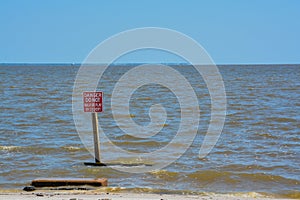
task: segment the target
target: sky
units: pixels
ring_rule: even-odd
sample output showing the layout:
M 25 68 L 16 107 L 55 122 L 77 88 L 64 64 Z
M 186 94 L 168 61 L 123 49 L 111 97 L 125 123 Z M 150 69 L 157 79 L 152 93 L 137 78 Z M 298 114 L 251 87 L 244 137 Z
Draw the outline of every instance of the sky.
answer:
M 94 0 L 53 0 L 49 1 L 29 0 L 0 0 L 0 63 L 82 63 L 89 52 L 101 42 L 113 35 L 129 29 L 147 27 L 158 27 L 172 29 L 184 33 L 202 45 L 216 64 L 300 64 L 300 0 L 253 0 L 249 1 L 237 0 L 192 0 L 182 1 L 166 0 L 136 1 L 132 0 L 122 1 L 112 0 L 108 1 Z M 180 62 L 180 59 L 173 55 L 154 51 L 143 51 L 120 58 L 120 62 Z

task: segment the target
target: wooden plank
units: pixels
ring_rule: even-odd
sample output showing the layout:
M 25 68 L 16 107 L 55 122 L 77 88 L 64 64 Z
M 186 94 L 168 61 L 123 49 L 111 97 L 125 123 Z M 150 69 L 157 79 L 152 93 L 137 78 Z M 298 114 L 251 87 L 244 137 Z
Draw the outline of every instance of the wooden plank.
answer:
M 75 186 L 82 185 L 99 186 L 107 186 L 107 180 L 106 178 L 96 179 L 83 179 L 85 178 L 79 179 L 67 179 L 62 178 L 58 179 L 36 179 L 32 181 L 32 186 L 37 187 L 49 187 L 68 186 Z

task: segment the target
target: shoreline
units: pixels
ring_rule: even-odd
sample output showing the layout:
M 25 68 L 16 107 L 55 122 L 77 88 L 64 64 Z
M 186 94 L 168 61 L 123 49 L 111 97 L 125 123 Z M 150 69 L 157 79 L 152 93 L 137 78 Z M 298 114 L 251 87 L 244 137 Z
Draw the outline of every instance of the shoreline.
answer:
M 186 195 L 182 194 L 166 194 L 146 193 L 114 192 L 108 192 L 86 191 L 81 191 L 77 190 L 71 191 L 63 190 L 65 191 L 41 191 L 37 190 L 32 192 L 19 191 L 11 192 L 13 191 L 8 192 L 0 191 L 0 200 L 24 200 L 37 199 L 41 200 L 45 199 L 52 200 L 94 200 L 92 199 L 99 200 L 139 200 L 137 199 L 146 200 L 180 200 L 184 199 L 193 200 L 290 200 L 293 198 L 284 198 L 268 196 L 253 192 L 251 193 L 229 194 L 217 194 L 211 193 L 195 195 L 189 194 Z

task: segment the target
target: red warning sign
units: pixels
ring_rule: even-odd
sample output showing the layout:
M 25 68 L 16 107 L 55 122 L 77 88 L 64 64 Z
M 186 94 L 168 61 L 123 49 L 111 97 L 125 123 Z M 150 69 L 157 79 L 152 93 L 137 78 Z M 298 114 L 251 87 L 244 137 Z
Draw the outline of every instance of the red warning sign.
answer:
M 103 105 L 102 107 L 103 92 L 83 92 L 83 96 L 84 112 L 102 112 L 102 111 Z

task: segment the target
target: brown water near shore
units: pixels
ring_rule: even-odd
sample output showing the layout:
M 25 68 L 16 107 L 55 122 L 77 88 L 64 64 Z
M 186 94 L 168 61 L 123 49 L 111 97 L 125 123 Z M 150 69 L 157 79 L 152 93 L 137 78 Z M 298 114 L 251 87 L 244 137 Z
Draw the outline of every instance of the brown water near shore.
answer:
M 210 118 L 210 99 L 205 83 L 191 66 L 175 66 L 174 68 L 184 75 L 195 88 L 201 110 L 201 118 L 198 134 L 188 151 L 178 160 L 166 168 L 143 174 L 133 174 L 122 172 L 109 168 L 84 167 L 83 162 L 93 159 L 82 143 L 76 131 L 72 115 L 72 90 L 78 66 L 0 66 L 0 184 L 0 189 L 11 190 L 20 189 L 24 186 L 29 184 L 32 179 L 43 177 L 77 177 L 96 178 L 105 177 L 109 179 L 109 184 L 112 188 L 107 190 L 159 193 L 175 193 L 200 194 L 204 192 L 221 193 L 249 193 L 254 192 L 282 197 L 300 198 L 299 186 L 300 182 L 300 111 L 299 106 L 300 92 L 300 66 L 296 65 L 264 65 L 260 66 L 218 66 L 225 84 L 227 97 L 227 115 L 225 125 L 221 137 L 211 153 L 204 159 L 198 159 L 199 149 L 207 129 Z M 166 109 L 168 116 L 161 133 L 154 137 L 146 139 L 142 139 L 126 135 L 121 131 L 113 120 L 109 104 L 110 91 L 121 75 L 133 66 L 113 66 L 106 71 L 99 85 L 106 95 L 104 104 L 106 112 L 102 113 L 100 122 L 107 137 L 117 145 L 126 150 L 136 152 L 151 152 L 165 146 L 174 136 L 180 120 L 180 110 L 176 97 L 167 89 L 158 85 L 143 86 L 136 91 L 132 97 L 131 104 L 131 116 L 124 115 L 120 116 L 126 118 L 131 117 L 139 124 L 144 125 L 150 122 L 148 114 L 151 105 L 161 103 Z M 106 149 L 105 140 L 101 145 L 105 154 L 110 162 L 117 161 L 132 162 L 111 153 Z

